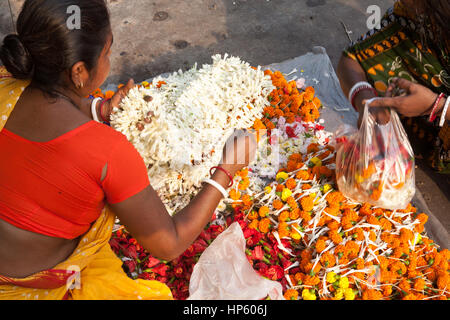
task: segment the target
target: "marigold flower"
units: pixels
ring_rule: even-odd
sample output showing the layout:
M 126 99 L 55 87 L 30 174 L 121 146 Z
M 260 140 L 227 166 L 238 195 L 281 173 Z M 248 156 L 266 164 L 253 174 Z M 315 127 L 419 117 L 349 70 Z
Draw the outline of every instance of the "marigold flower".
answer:
M 277 172 L 276 179 L 277 181 L 282 180 L 281 182 L 283 182 L 287 179 L 288 179 L 289 176 L 288 173 L 284 172 L 279 172 L 278 174 Z
M 336 244 L 340 244 L 343 240 L 342 236 L 335 231 L 334 230 L 330 230 L 328 234 L 330 239 Z
M 322 166 L 322 162 L 320 158 L 316 157 L 314 157 L 310 159 L 310 163 L 311 163 L 316 167 Z
M 314 198 L 309 195 L 310 196 L 306 196 L 302 198 L 301 197 L 300 203 L 304 211 L 312 211 L 314 206 Z
M 390 296 L 392 293 L 392 286 L 390 286 L 387 285 L 382 287 L 383 289 L 383 296 Z
M 349 281 L 348 277 L 341 277 L 339 280 L 339 286 L 341 289 L 345 289 L 349 288 Z
M 328 273 L 327 273 L 326 277 L 326 281 L 329 283 L 333 283 L 337 281 L 336 274 L 335 272 L 330 272 Z
M 252 221 L 248 226 L 248 228 L 258 230 L 259 220 L 255 219 L 256 220 L 252 220 Z
M 309 144 L 307 148 L 307 152 L 308 154 L 313 153 L 315 153 L 319 151 L 320 150 L 319 148 L 319 144 L 315 143 L 310 143 L 312 144 Z
M 297 202 L 294 197 L 290 196 L 291 197 L 288 197 L 286 201 L 290 208 L 293 209 L 298 208 L 298 206 Z
M 268 216 L 268 215 L 270 211 L 270 209 L 266 206 L 262 206 L 259 210 L 259 216 L 263 218 Z
M 241 196 L 241 193 L 235 189 L 231 189 L 229 192 L 229 195 L 232 200 L 239 200 Z
M 286 201 L 290 196 L 291 198 L 292 192 L 290 189 L 286 188 L 284 188 L 282 192 L 282 193 L 281 197 L 283 201 Z
M 334 192 L 330 192 L 326 197 L 327 202 L 330 204 L 339 204 L 345 200 L 345 198 L 342 194 L 341 192 L 337 191 L 332 191 Z
M 284 298 L 287 300 L 298 300 L 298 294 L 297 290 L 293 289 L 288 289 L 284 294 Z
M 362 295 L 362 299 L 365 300 L 381 300 L 383 296 L 382 293 L 376 290 L 372 289 L 367 289 L 369 290 L 364 290 Z
M 306 274 L 308 275 L 305 275 L 303 283 L 304 285 L 313 286 L 318 285 L 320 282 L 320 278 L 317 276 L 313 276 Z
M 324 250 L 325 250 L 326 246 L 326 242 L 323 240 L 318 240 L 316 243 L 315 247 L 317 252 L 320 253 Z
M 308 171 L 305 170 L 301 170 L 296 173 L 296 178 L 300 180 L 309 180 L 310 175 Z
M 308 184 L 303 184 L 301 188 L 303 189 L 301 190 L 308 190 L 312 188 L 312 185 Z
M 371 215 L 372 213 L 371 205 L 367 203 L 364 203 L 362 207 L 359 209 L 359 213 L 365 215 Z
M 449 278 L 449 277 L 448 273 L 447 273 L 438 277 L 437 282 L 437 287 L 442 290 L 447 289 L 450 283 Z
M 254 220 L 258 218 L 258 214 L 255 210 L 251 210 L 248 215 L 247 218 L 250 220 Z
M 324 252 L 326 253 L 323 253 L 320 259 L 320 261 L 323 267 L 328 268 L 329 268 L 333 267 L 336 263 L 336 259 L 334 255 L 329 252 Z
M 267 233 L 268 232 L 271 225 L 271 222 L 269 218 L 264 218 L 260 220 L 258 225 L 259 231 L 263 233 Z
M 253 204 L 253 200 L 251 198 L 248 194 L 244 194 L 246 195 L 243 195 L 241 199 L 244 205 L 244 206 L 249 207 Z
M 312 290 L 307 289 L 303 289 L 302 294 L 302 295 L 303 300 L 316 300 L 316 296 L 314 291 Z
M 272 205 L 274 208 L 274 209 L 278 210 L 282 208 L 285 205 L 279 200 L 277 199 L 273 201 Z
M 239 180 L 238 187 L 240 190 L 244 190 L 247 189 L 250 183 L 250 181 L 248 177 L 243 178 L 240 182 Z
M 335 293 L 333 299 L 334 300 L 340 300 L 344 299 L 344 290 L 340 288 L 338 288 Z
M 288 237 L 290 234 L 290 229 L 287 223 L 285 222 L 280 222 L 278 226 L 278 233 L 280 238 Z
M 280 213 L 278 217 L 278 221 L 283 222 L 287 220 L 288 218 L 289 220 L 290 212 L 285 210 Z
M 422 278 L 417 278 L 414 283 L 414 289 L 420 291 L 424 290 L 424 288 L 426 284 L 425 280 Z
M 272 190 L 273 189 L 269 186 L 266 186 L 264 189 L 264 190 L 266 194 L 270 194 Z
M 327 224 L 327 226 L 330 230 L 334 230 L 337 231 L 339 229 L 340 225 L 340 223 L 335 220 L 333 220 Z
M 344 290 L 344 294 L 345 300 L 354 300 L 356 296 L 356 294 L 354 290 L 350 288 L 348 288 Z
M 291 178 L 287 180 L 286 179 L 286 184 L 285 184 L 288 189 L 293 190 L 296 186 L 297 184 L 295 180 Z
M 295 208 L 290 211 L 289 218 L 292 220 L 297 220 L 300 216 L 300 210 L 299 208 Z
M 292 230 L 290 234 L 290 236 L 293 240 L 297 241 L 301 239 L 302 238 L 301 234 L 297 232 L 293 227 Z

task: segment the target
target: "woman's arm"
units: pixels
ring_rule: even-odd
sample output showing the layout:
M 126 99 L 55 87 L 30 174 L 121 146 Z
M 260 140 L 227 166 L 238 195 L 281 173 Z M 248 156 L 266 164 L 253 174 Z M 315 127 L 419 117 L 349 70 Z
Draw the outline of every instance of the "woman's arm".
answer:
M 111 99 L 105 102 L 102 110 L 100 111 L 101 101 L 97 101 L 96 106 L 97 115 L 98 119 L 102 119 L 102 116 L 109 121 L 110 115 L 114 107 L 117 107 L 122 100 L 135 85 L 134 80 L 130 79 L 126 85 L 118 89 Z M 80 110 L 89 117 L 93 119 L 91 110 L 92 100 L 88 98 L 82 98 L 80 105 Z
M 338 65 L 337 74 L 340 81 L 341 88 L 347 97 L 352 87 L 357 83 L 363 81 L 367 81 L 367 78 L 365 72 L 358 62 L 352 59 L 342 55 Z M 360 114 L 364 107 L 363 100 L 367 100 L 372 98 L 376 96 L 373 91 L 369 90 L 363 90 L 358 93 L 355 97 L 355 106 L 357 110 Z
M 341 87 L 347 97 L 352 87 L 357 83 L 363 81 L 367 81 L 367 77 L 365 72 L 358 62 L 352 59 L 342 55 L 338 65 L 337 74 L 340 81 Z M 362 90 L 355 95 L 354 102 L 354 106 L 359 113 L 358 128 L 361 124 L 365 101 L 376 97 L 376 94 L 371 90 Z M 390 118 L 389 111 L 385 108 L 371 110 L 371 112 L 378 122 L 383 124 L 388 122 Z
M 154 189 L 150 186 L 139 193 L 122 202 L 110 205 L 111 209 L 115 212 L 121 222 L 137 241 L 153 255 L 166 260 L 171 260 L 183 253 L 196 238 L 210 220 L 223 195 L 214 187 L 206 183 L 203 188 L 189 204 L 189 205 L 171 217 Z M 234 154 L 246 154 L 249 160 L 253 158 L 256 148 L 256 143 L 249 138 L 239 137 L 234 149 Z M 229 182 L 228 175 L 217 169 L 211 178 L 225 188 Z M 240 164 L 226 163 L 220 165 L 232 175 L 233 175 L 247 164 Z

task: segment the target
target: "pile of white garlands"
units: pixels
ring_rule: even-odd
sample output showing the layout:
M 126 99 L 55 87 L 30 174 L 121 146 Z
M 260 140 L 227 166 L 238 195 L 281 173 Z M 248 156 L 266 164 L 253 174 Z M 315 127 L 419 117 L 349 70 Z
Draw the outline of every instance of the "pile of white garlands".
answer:
M 219 163 L 222 156 L 222 150 L 226 140 L 236 129 L 244 129 L 252 127 L 255 119 L 261 118 L 263 109 L 271 103 L 266 99 L 274 88 L 270 76 L 266 76 L 260 68 L 256 69 L 236 57 L 229 57 L 225 54 L 212 56 L 213 63 L 204 65 L 199 70 L 196 65 L 186 72 L 178 71 L 166 78 L 156 77 L 148 88 L 142 87 L 132 89 L 111 117 L 111 127 L 124 134 L 142 156 L 148 168 L 148 172 L 151 183 L 162 199 L 171 214 L 184 207 L 196 193 L 201 184 L 202 179 L 209 176 L 209 169 Z

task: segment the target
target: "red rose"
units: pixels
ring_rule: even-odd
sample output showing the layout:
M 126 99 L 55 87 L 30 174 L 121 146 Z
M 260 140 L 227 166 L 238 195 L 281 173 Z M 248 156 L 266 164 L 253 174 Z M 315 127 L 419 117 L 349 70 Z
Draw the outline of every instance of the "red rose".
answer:
M 123 249 L 122 251 L 124 255 L 133 259 L 137 259 L 137 251 L 135 246 L 133 245 L 129 245 L 128 247 Z
M 258 260 L 262 260 L 264 257 L 264 253 L 262 247 L 263 246 L 258 246 L 254 248 L 253 253 L 254 259 Z
M 135 271 L 136 269 L 136 265 L 135 261 L 129 260 L 125 261 L 124 263 L 126 267 L 129 271 L 131 273 Z
M 111 238 L 109 242 L 110 245 L 113 251 L 117 254 L 119 251 L 121 246 L 120 245 L 118 240 L 116 239 L 118 238 Z
M 161 276 L 166 276 L 167 271 L 169 267 L 165 264 L 161 263 L 161 264 L 153 268 L 153 272 Z
M 289 138 L 295 138 L 298 136 L 295 133 L 293 128 L 288 126 L 287 128 L 286 126 L 286 134 L 287 134 Z
M 192 244 L 191 247 L 190 245 L 182 255 L 186 257 L 193 257 L 196 253 Z
M 149 256 L 149 257 L 145 264 L 146 268 L 151 268 L 155 266 L 160 263 L 160 260 L 157 259 L 151 256 Z
M 200 235 L 199 237 L 205 241 L 207 241 L 211 240 L 211 236 L 210 233 L 204 230 L 203 230 Z
M 253 266 L 256 271 L 258 271 L 258 273 L 264 276 L 265 276 L 269 267 L 268 266 L 268 265 L 262 262 L 257 262 L 259 263 L 255 263 L 254 266 Z
M 138 277 L 138 278 L 148 280 L 154 280 L 156 279 L 156 275 L 152 272 L 145 272 L 141 273 Z
M 273 265 L 271 266 L 270 266 L 266 273 L 266 277 L 272 280 L 277 280 L 281 279 L 284 275 L 284 271 L 283 268 L 277 265 Z
M 281 262 L 283 269 L 285 269 L 292 265 L 293 264 L 289 259 L 283 258 L 282 257 Z
M 222 226 L 213 224 L 209 228 L 211 238 L 214 239 L 221 233 L 223 232 L 224 228 Z
M 174 273 L 176 277 L 180 277 L 182 276 L 184 271 L 182 267 L 178 266 L 180 267 L 176 267 L 174 270 Z

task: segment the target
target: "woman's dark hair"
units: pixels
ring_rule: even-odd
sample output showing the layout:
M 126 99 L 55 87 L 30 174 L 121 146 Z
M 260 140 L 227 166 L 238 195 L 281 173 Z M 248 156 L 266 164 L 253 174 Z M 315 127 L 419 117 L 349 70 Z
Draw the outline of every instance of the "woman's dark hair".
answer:
M 83 61 L 89 71 L 93 70 L 96 66 L 100 55 L 107 41 L 107 37 L 111 30 L 109 14 L 105 0 L 26 0 L 18 17 L 17 24 L 17 33 L 6 36 L 0 49 L 0 58 L 6 68 L 16 79 L 31 79 L 34 86 L 52 95 L 56 86 L 66 86 L 63 80 L 63 72 L 68 72 L 75 63 Z M 69 28 L 68 20 L 73 14 L 68 8 L 75 5 L 79 8 L 80 18 L 80 28 Z

